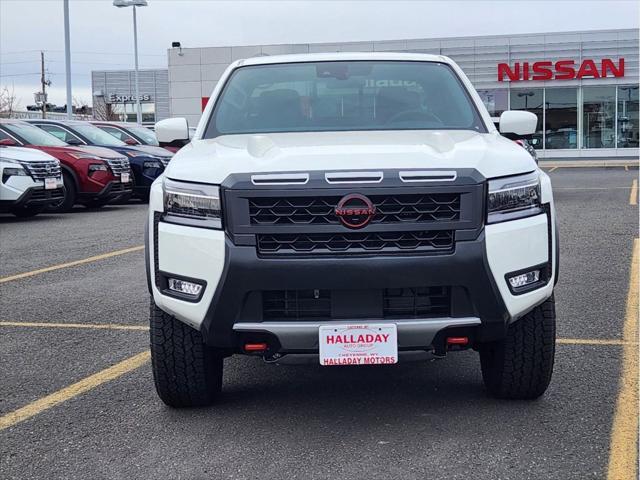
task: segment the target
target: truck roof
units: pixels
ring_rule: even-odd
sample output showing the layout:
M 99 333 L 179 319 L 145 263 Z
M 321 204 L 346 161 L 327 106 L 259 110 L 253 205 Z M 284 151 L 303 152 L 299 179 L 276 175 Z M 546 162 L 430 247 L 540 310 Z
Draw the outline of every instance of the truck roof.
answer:
M 331 53 L 320 53 L 292 54 L 254 57 L 235 61 L 236 66 L 257 65 L 265 64 L 288 63 L 313 62 L 338 61 L 364 61 L 368 60 L 389 61 L 418 61 L 431 62 L 454 63 L 447 56 L 418 53 L 380 52 L 335 52 Z

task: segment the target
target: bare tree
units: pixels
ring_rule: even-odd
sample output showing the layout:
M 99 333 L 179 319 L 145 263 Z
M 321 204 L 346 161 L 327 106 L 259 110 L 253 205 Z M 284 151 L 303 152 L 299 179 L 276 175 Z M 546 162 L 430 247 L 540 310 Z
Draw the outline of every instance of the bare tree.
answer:
M 19 107 L 20 99 L 17 98 L 13 85 L 10 88 L 7 86 L 0 88 L 0 116 L 5 117 L 10 117 Z
M 114 111 L 111 104 L 104 102 L 104 100 L 96 97 L 93 106 L 93 117 L 98 120 L 113 121 L 117 121 L 120 119 L 118 114 Z

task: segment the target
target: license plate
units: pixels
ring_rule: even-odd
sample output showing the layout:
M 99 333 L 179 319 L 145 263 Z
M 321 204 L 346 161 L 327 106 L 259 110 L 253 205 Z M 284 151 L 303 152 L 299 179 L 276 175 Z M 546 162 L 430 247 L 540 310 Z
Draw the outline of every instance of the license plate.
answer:
M 53 177 L 49 178 L 45 178 L 44 181 L 44 185 L 45 189 L 56 189 L 57 187 L 57 179 Z
M 398 362 L 397 341 L 397 331 L 396 324 L 372 324 L 338 325 L 325 325 L 319 327 L 319 356 L 320 364 L 324 366 L 353 365 L 367 365 L 394 364 Z
M 124 183 L 128 183 L 130 180 L 130 174 L 128 173 L 121 173 L 121 182 Z

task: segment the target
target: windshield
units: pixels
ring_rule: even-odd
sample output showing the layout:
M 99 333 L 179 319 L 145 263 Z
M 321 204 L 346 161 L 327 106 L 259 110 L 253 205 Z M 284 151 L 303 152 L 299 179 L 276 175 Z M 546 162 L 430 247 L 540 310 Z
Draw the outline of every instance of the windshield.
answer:
M 455 73 L 448 65 L 434 62 L 369 61 L 341 61 L 280 64 L 241 67 L 235 70 L 225 85 L 203 138 L 211 138 L 222 134 L 365 130 L 440 129 L 469 129 L 486 133 L 485 127 L 468 93 Z
M 110 134 L 91 124 L 81 124 L 68 126 L 87 139 L 92 144 L 104 146 L 125 146 L 126 144 L 122 141 L 114 137 Z
M 2 125 L 9 131 L 22 139 L 30 145 L 43 146 L 62 147 L 67 146 L 67 143 L 48 133 L 37 127 L 24 123 L 6 123 Z
M 146 145 L 159 146 L 155 133 L 147 128 L 143 127 L 131 127 L 127 126 L 126 128 L 132 133 L 141 139 Z

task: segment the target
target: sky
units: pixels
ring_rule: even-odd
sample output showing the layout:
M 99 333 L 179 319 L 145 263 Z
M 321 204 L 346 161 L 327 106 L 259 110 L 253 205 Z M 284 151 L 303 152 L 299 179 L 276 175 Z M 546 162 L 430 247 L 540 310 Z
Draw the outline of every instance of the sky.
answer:
M 408 1 L 388 0 L 324 1 L 318 0 L 278 1 L 148 0 L 149 6 L 138 9 L 138 27 L 140 68 L 167 68 L 167 50 L 173 41 L 180 41 L 183 47 L 190 47 L 401 39 L 614 29 L 639 27 L 640 3 L 636 0 L 542 0 Z M 44 50 L 47 75 L 51 82 L 49 101 L 63 106 L 65 101 L 63 0 L 0 0 L 0 87 L 13 88 L 21 106 L 33 103 L 33 92 L 39 91 L 40 51 Z M 96 70 L 133 68 L 133 43 L 132 8 L 115 8 L 110 0 L 70 0 L 70 24 L 73 97 L 91 103 L 90 72 Z

